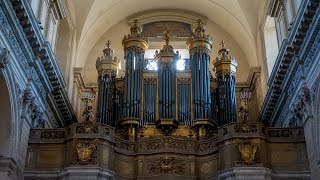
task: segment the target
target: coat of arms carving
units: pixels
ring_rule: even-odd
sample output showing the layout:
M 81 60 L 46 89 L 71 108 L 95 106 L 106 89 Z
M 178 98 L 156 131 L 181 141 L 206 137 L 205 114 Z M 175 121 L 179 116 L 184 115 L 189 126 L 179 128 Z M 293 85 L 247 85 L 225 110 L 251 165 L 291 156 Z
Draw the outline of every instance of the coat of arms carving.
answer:
M 75 147 L 76 157 L 75 163 L 78 164 L 84 165 L 87 164 L 95 164 L 95 159 L 93 156 L 94 153 L 96 149 L 96 140 L 91 141 L 91 143 L 89 140 L 85 140 L 81 142 L 78 142 Z
M 254 162 L 257 149 L 257 146 L 248 141 L 244 142 L 241 142 L 238 146 L 238 148 L 240 152 L 242 162 L 246 164 L 252 164 L 256 163 Z

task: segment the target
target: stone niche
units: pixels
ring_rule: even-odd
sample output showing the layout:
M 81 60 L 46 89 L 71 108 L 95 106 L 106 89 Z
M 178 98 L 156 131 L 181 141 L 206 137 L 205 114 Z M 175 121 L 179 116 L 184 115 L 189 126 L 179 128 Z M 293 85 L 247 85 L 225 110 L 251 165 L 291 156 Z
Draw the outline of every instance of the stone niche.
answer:
M 212 132 L 213 136 L 205 140 L 199 140 L 191 133 L 187 136 L 178 136 L 179 132 L 166 137 L 160 133 L 150 136 L 154 129 L 144 129 L 145 135 L 149 131 L 149 136 L 139 136 L 136 141 L 128 141 L 123 139 L 120 131 L 116 132 L 114 128 L 104 125 L 92 123 L 78 123 L 62 129 L 31 129 L 24 175 L 26 179 L 124 179 L 231 179 L 304 179 L 310 178 L 304 138 L 302 128 L 270 128 L 258 123 L 234 123 L 223 126 Z M 178 127 L 182 132 L 183 127 Z

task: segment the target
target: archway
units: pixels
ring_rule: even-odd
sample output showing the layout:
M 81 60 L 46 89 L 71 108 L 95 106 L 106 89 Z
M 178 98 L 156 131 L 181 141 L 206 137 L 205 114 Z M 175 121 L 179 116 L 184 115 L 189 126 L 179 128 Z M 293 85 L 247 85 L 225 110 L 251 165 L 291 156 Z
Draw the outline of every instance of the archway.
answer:
M 8 157 L 11 156 L 11 145 L 12 141 L 11 132 L 12 127 L 11 124 L 12 118 L 11 109 L 10 98 L 8 88 L 3 74 L 0 70 L 0 95 L 1 99 L 0 108 L 0 128 L 1 126 L 0 135 L 0 143 L 1 141 L 0 148 L 0 156 Z

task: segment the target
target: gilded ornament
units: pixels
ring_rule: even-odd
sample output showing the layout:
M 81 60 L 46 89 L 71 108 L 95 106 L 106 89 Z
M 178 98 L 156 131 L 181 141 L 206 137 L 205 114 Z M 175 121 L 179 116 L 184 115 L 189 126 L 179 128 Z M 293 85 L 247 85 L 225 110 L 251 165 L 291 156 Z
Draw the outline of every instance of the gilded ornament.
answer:
M 194 30 L 194 32 L 195 36 L 189 37 L 189 38 L 186 44 L 189 51 L 200 51 L 205 53 L 210 54 L 212 47 L 213 42 L 212 38 L 208 35 L 205 34 L 205 29 L 203 25 L 203 23 L 200 19 L 198 20 L 197 21 L 197 26 Z
M 255 155 L 257 150 L 257 146 L 253 144 L 250 142 L 242 142 L 242 143 L 238 145 L 238 149 L 239 149 L 241 155 L 241 159 L 243 163 L 247 164 L 251 165 L 249 164 L 254 164 L 255 162 L 254 163 Z
M 202 165 L 200 169 L 203 174 L 205 174 L 209 173 L 210 169 L 210 166 L 206 163 Z
M 96 150 L 96 146 L 97 140 L 94 140 L 91 142 L 87 140 L 86 140 L 82 142 L 78 142 L 75 147 L 75 148 L 77 155 L 77 159 L 76 163 L 84 165 L 84 164 L 88 164 L 93 160 L 92 156 L 95 150 Z

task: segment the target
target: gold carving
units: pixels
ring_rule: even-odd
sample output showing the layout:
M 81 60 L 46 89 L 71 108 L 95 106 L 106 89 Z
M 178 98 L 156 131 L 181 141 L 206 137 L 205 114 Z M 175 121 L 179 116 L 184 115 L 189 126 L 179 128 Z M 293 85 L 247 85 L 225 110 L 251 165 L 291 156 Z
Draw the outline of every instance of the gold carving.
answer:
M 125 35 L 122 41 L 122 43 L 124 47 L 124 49 L 132 48 L 132 47 L 141 49 L 142 50 L 146 50 L 148 47 L 148 42 L 147 38 L 142 36 L 141 32 L 142 32 L 141 28 L 138 25 L 138 20 L 134 20 L 130 29 L 131 34 Z
M 246 141 L 244 142 L 240 142 L 242 143 L 238 145 L 238 149 L 239 149 L 241 155 L 241 159 L 243 163 L 248 164 L 254 164 L 255 162 L 254 163 L 255 155 L 257 150 L 257 146 L 251 143 L 251 142 Z
M 213 42 L 211 37 L 210 36 L 205 34 L 205 29 L 201 20 L 199 20 L 201 19 L 197 20 L 197 26 L 194 30 L 194 32 L 195 36 L 189 37 L 189 38 L 186 44 L 189 51 L 200 51 L 205 53 L 210 54 L 210 50 L 211 52 Z
M 201 171 L 201 173 L 205 174 L 209 173 L 210 169 L 210 166 L 206 163 L 202 165 L 200 169 Z
M 167 157 L 163 158 L 152 159 L 149 161 L 147 161 L 147 174 L 153 174 L 151 175 L 160 174 L 184 174 L 185 172 L 186 163 L 182 160 L 181 159 L 177 159 L 174 157 Z
M 86 164 L 95 164 L 96 162 L 95 158 L 93 158 L 93 154 L 96 149 L 96 146 L 97 140 L 94 140 L 91 142 L 87 140 L 83 140 L 85 141 L 79 142 L 77 143 L 75 147 L 76 153 L 77 155 L 76 162 L 74 163 L 83 165 Z
M 228 50 L 225 46 L 225 42 L 223 40 L 220 45 L 221 45 L 221 49 L 218 52 L 219 57 L 217 57 L 215 62 L 214 65 L 216 69 L 216 73 L 219 74 L 225 75 L 229 74 L 233 74 L 236 72 L 237 66 L 238 65 L 237 62 L 236 58 L 231 56 L 229 53 L 229 48 Z

